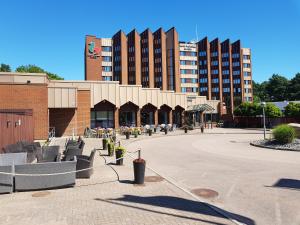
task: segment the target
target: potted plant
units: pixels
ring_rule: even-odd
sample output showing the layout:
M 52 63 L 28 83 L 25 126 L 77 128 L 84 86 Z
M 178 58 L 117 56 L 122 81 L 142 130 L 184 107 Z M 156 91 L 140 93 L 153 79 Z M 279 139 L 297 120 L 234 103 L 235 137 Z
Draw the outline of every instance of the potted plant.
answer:
M 131 138 L 130 137 L 130 132 L 128 131 L 125 132 L 126 138 L 127 139 Z
M 149 136 L 152 136 L 152 129 L 150 129 L 148 130 Z
M 167 125 L 164 129 L 165 135 L 166 133 L 167 135 L 168 131 Z
M 156 134 L 157 129 L 158 128 L 154 127 L 154 131 Z
M 114 154 L 114 143 L 113 142 L 109 142 L 107 146 L 108 148 L 108 154 L 109 156 L 113 156 Z
M 188 127 L 189 126 L 185 125 L 183 127 L 185 133 L 189 132 L 188 131 Z
M 146 161 L 139 156 L 139 158 L 134 160 L 133 162 L 134 172 L 134 183 L 138 184 L 142 184 L 144 183 L 145 171 L 145 167 Z
M 120 146 L 115 148 L 116 161 L 116 165 L 123 165 L 123 158 L 126 152 L 126 149 L 124 147 Z
M 201 125 L 201 133 L 204 133 L 204 125 Z
M 134 130 L 134 137 L 137 138 L 138 136 L 138 130 Z
M 102 141 L 103 146 L 103 150 L 107 150 L 107 146 L 109 142 L 110 141 L 106 138 L 103 138 Z

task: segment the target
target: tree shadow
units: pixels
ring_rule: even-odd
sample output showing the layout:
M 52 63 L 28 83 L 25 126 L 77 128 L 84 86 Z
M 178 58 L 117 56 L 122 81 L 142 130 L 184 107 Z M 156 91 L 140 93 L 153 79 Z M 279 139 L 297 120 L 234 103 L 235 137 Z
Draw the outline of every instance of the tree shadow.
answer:
M 165 212 L 147 209 L 136 206 L 128 205 L 120 202 L 126 202 L 135 203 L 167 208 L 177 210 L 200 214 L 216 217 L 225 218 L 225 217 L 216 211 L 207 206 L 210 204 L 177 197 L 169 196 L 156 196 L 144 197 L 132 195 L 124 195 L 123 197 L 114 199 L 110 199 L 106 200 L 98 198 L 94 200 L 103 201 L 109 203 L 120 205 L 127 207 L 135 208 L 156 213 L 174 216 L 194 220 L 198 220 L 203 222 L 207 222 L 213 224 L 221 224 L 210 221 L 204 221 L 198 218 L 196 218 L 180 215 L 167 213 Z M 231 219 L 232 219 L 244 224 L 249 225 L 255 225 L 255 221 L 247 217 L 238 214 L 232 213 L 216 207 L 217 206 L 212 206 L 213 208 L 228 214 Z
M 276 183 L 271 186 L 272 187 L 285 188 L 295 190 L 300 190 L 300 180 L 292 179 L 283 178 L 279 180 Z

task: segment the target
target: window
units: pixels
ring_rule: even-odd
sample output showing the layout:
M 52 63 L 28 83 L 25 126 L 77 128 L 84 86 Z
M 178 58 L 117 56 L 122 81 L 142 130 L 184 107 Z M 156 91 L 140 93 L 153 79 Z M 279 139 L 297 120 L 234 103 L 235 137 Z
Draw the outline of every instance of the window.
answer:
M 244 84 L 247 85 L 251 85 L 251 80 L 244 80 Z
M 238 70 L 234 71 L 233 70 L 233 75 L 240 75 L 240 71 Z
M 213 89 L 212 87 L 212 92 L 219 92 L 219 88 L 218 87 L 214 87 Z
M 185 56 L 185 52 L 184 51 L 180 51 L 180 56 Z
M 102 56 L 102 61 L 107 62 L 111 62 L 112 61 L 112 57 L 110 56 Z
M 250 76 L 251 76 L 251 73 L 249 72 L 245 72 L 243 73 L 245 77 Z
M 207 60 L 201 60 L 199 61 L 199 65 L 203 66 L 201 65 L 206 65 L 207 64 Z
M 196 53 L 197 52 L 190 52 L 190 56 L 197 56 Z
M 212 74 L 218 74 L 219 73 L 218 69 L 214 69 L 216 70 L 212 70 L 211 73 Z
M 250 55 L 243 55 L 243 59 L 248 60 L 250 60 Z
M 222 61 L 222 66 L 229 66 L 229 62 L 228 61 L 224 61 L 223 63 Z
M 225 84 L 226 83 L 230 83 L 230 79 L 223 79 L 223 83 Z
M 240 66 L 240 62 L 233 62 L 232 65 L 233 67 Z
M 217 66 L 218 65 L 218 61 L 216 60 L 212 61 L 211 62 L 212 67 L 213 66 Z
M 206 78 L 200 78 L 200 83 L 207 83 L 208 81 L 208 79 Z
M 110 66 L 102 66 L 102 71 L 107 72 L 111 72 L 112 71 L 112 67 Z
M 246 88 L 244 89 L 245 93 L 251 93 L 251 89 L 250 88 Z
M 200 51 L 199 54 L 199 56 L 206 56 L 206 51 Z
M 226 93 L 230 92 L 230 88 L 223 88 L 223 92 Z
M 217 78 L 213 78 L 212 81 L 212 83 L 219 83 L 219 79 Z
M 207 74 L 207 69 L 200 69 L 199 72 L 199 74 Z
M 229 75 L 230 71 L 229 73 L 229 70 L 223 70 L 222 73 L 224 75 Z
M 103 76 L 104 81 L 112 81 L 112 77 L 110 76 Z
M 226 53 L 222 53 L 222 58 L 229 57 L 229 53 L 227 51 Z
M 180 65 L 186 65 L 186 61 L 184 60 L 180 60 Z
M 207 87 L 200 87 L 200 92 L 205 92 L 209 89 Z
M 110 46 L 102 46 L 102 51 L 105 52 L 111 52 L 112 51 L 112 47 Z
M 182 89 L 181 87 L 181 92 L 185 93 L 186 92 L 186 88 L 184 86 Z
M 233 82 L 235 84 L 240 84 L 240 79 L 234 79 Z
M 239 53 L 234 53 L 233 55 L 232 53 L 232 58 L 239 58 L 240 57 Z
M 211 57 L 215 57 L 218 56 L 218 52 L 212 52 L 211 55 Z
M 244 63 L 243 66 L 245 68 L 250 68 L 250 64 L 248 63 Z

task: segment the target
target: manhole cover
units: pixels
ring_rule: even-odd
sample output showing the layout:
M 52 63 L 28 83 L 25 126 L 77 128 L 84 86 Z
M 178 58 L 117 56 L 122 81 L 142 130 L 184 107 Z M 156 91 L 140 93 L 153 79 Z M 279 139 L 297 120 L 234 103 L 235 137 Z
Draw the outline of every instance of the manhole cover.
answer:
M 36 192 L 32 194 L 32 197 L 44 197 L 50 195 L 50 192 L 48 191 L 39 191 L 41 192 Z
M 199 189 L 195 189 L 191 190 L 192 193 L 200 197 L 207 198 L 214 198 L 218 196 L 218 192 L 215 191 L 210 189 L 200 188 Z
M 145 182 L 160 182 L 164 180 L 161 176 L 146 176 L 145 178 Z

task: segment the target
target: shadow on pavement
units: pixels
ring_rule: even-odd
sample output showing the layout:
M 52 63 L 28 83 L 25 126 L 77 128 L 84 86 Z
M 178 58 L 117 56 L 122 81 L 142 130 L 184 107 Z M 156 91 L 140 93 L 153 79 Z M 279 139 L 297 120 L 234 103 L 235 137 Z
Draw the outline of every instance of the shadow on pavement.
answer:
M 185 216 L 173 214 L 155 210 L 143 208 L 136 206 L 129 205 L 119 202 L 126 202 L 135 203 L 167 208 L 177 210 L 206 215 L 216 217 L 224 218 L 224 216 L 220 214 L 205 205 L 209 205 L 210 204 L 205 204 L 198 201 L 189 200 L 187 199 L 170 196 L 157 196 L 145 197 L 130 195 L 124 195 L 124 197 L 115 199 L 109 199 L 107 200 L 98 198 L 94 200 L 102 201 L 113 204 L 115 204 L 138 209 L 152 212 L 167 215 L 188 219 L 200 221 L 218 225 L 221 224 L 215 222 L 203 220 L 202 219 Z M 255 225 L 255 223 L 252 219 L 220 209 L 218 209 L 230 215 L 230 218 L 247 225 Z M 216 209 L 218 207 L 212 206 Z
M 289 179 L 283 178 L 279 180 L 272 186 L 271 187 L 285 188 L 290 189 L 296 190 L 300 190 L 300 180 L 293 179 Z

